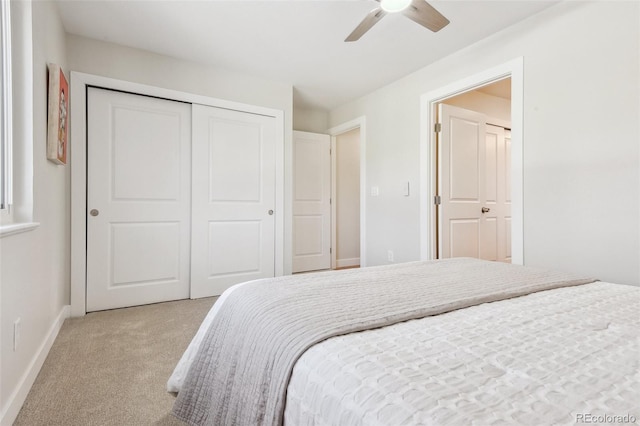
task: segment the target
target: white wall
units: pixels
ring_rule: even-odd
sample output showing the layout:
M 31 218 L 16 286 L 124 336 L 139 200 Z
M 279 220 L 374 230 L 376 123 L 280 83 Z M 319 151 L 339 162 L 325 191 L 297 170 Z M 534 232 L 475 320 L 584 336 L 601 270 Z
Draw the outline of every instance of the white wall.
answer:
M 47 62 L 56 62 L 66 70 L 65 34 L 55 6 L 52 2 L 32 2 L 12 1 L 14 46 L 20 46 L 32 29 L 33 50 L 32 54 L 33 86 L 26 87 L 20 83 L 30 73 L 18 69 L 19 74 L 14 85 L 14 96 L 18 101 L 18 108 L 14 108 L 16 132 L 14 139 L 16 162 L 21 165 L 16 169 L 16 201 L 19 205 L 19 219 L 39 222 L 40 226 L 32 231 L 0 238 L 1 264 L 0 275 L 1 287 L 1 373 L 0 406 L 2 410 L 2 424 L 10 424 L 17 413 L 35 375 L 31 364 L 40 362 L 41 348 L 69 302 L 70 251 L 69 194 L 69 167 L 56 165 L 46 160 L 47 86 Z M 13 352 L 13 320 L 21 317 L 21 335 L 18 350 Z M 24 110 L 32 110 L 33 120 Z M 32 168 L 24 168 L 23 164 L 32 164 Z
M 293 129 L 306 132 L 326 134 L 329 127 L 329 115 L 328 111 L 313 109 L 300 108 L 294 106 L 293 115 Z
M 293 90 L 291 85 L 266 80 L 236 73 L 209 66 L 110 43 L 68 34 L 67 39 L 69 67 L 71 70 L 190 93 L 277 109 L 285 111 L 285 129 L 291 129 L 293 112 L 292 102 Z
M 356 128 L 336 137 L 336 195 L 336 267 L 355 266 L 360 264 L 360 152 L 359 148 L 360 142 L 360 129 Z
M 639 284 L 640 278 L 639 182 L 640 98 L 639 76 L 640 2 L 563 2 L 470 47 L 449 56 L 398 81 L 330 112 L 330 125 L 336 125 L 362 115 L 367 116 L 367 184 L 380 187 L 380 196 L 367 198 L 367 258 L 371 265 L 385 263 L 386 249 L 394 250 L 397 261 L 419 260 L 419 203 L 418 190 L 409 197 L 402 197 L 402 182 L 409 180 L 415 189 L 419 183 L 420 95 L 519 57 L 524 56 L 524 264 L 587 274 L 613 282 Z

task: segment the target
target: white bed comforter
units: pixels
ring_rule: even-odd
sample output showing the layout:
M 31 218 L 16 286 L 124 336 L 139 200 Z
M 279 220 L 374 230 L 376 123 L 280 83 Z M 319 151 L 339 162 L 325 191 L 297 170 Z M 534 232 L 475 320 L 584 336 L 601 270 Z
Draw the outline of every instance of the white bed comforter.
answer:
M 640 421 L 640 288 L 601 282 L 535 293 L 518 298 L 481 305 L 378 329 L 331 338 L 309 349 L 296 363 L 288 388 L 284 424 L 293 425 L 549 425 L 585 423 L 579 419 L 616 420 L 611 416 L 624 416 L 636 424 Z
M 222 305 L 231 294 L 237 289 L 243 286 L 259 280 L 255 280 L 237 284 L 229 288 L 220 296 L 206 316 L 199 328 L 196 334 L 183 354 L 167 382 L 167 391 L 171 393 L 175 393 L 179 392 L 183 384 L 189 368 L 195 358 L 197 352 L 201 345 L 207 331 Z

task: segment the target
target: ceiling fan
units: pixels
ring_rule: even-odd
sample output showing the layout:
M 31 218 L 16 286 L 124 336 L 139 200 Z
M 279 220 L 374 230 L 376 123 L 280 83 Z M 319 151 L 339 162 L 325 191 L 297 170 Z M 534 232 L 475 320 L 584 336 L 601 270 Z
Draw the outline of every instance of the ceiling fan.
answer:
M 424 0 L 377 0 L 381 5 L 370 12 L 344 41 L 347 42 L 352 42 L 359 39 L 370 29 L 388 13 L 396 13 L 401 12 L 410 19 L 434 32 L 436 32 L 445 27 L 450 21 Z

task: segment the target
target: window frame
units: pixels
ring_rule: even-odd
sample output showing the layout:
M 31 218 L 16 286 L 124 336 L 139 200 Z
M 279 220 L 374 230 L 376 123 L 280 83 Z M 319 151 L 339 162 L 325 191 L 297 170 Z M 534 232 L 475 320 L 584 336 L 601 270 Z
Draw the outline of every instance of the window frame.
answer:
M 0 218 L 2 223 L 11 222 L 12 192 L 12 85 L 11 70 L 12 66 L 11 55 L 11 26 L 10 1 L 2 1 L 0 7 L 0 18 L 1 22 L 0 41 L 0 94 L 2 107 L 0 115 L 0 160 L 1 164 L 0 171 Z

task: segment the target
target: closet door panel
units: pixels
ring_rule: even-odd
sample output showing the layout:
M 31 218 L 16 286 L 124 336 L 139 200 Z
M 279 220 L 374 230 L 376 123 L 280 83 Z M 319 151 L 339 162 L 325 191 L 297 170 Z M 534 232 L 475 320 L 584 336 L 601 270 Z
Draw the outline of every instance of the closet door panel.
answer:
M 192 154 L 192 229 L 191 298 L 218 295 L 234 284 L 250 280 L 274 276 L 275 236 L 275 176 L 276 122 L 275 118 L 255 114 L 200 105 L 193 105 L 192 126 L 193 133 Z
M 96 88 L 88 90 L 87 121 L 87 311 L 92 311 L 138 305 L 185 298 L 189 298 L 191 190 L 191 104 Z

